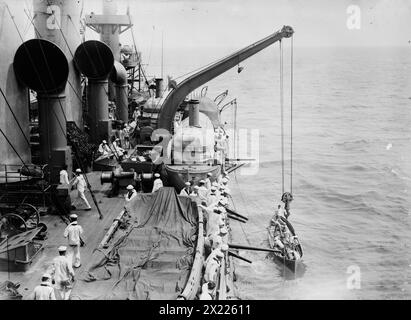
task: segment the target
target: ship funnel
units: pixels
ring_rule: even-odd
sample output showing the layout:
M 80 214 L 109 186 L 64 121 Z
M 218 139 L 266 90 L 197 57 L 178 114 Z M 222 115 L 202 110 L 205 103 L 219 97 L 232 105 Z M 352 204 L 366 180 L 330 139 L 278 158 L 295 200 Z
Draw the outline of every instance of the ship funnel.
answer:
M 78 47 L 73 58 L 78 69 L 88 78 L 89 82 L 87 96 L 89 117 L 90 137 L 92 142 L 97 143 L 104 139 L 107 140 L 111 134 L 111 122 L 108 113 L 108 77 L 113 68 L 114 62 L 114 57 L 110 48 L 102 42 L 95 40 L 91 40 L 83 43 Z
M 192 127 L 200 127 L 199 120 L 199 100 L 191 100 L 188 102 L 189 114 L 189 126 Z
M 62 164 L 66 164 L 71 167 L 71 149 L 67 146 L 66 133 L 66 116 L 64 112 L 65 101 L 66 97 L 64 93 L 69 71 L 68 61 L 62 50 L 55 44 L 49 41 L 40 39 L 33 39 L 23 43 L 18 49 L 14 57 L 13 65 L 16 76 L 24 85 L 37 92 L 41 154 L 41 161 L 49 165 L 51 178 L 52 182 L 58 182 L 59 174 Z
M 41 94 L 54 93 L 59 93 L 64 90 L 68 77 L 69 69 L 66 57 L 62 50 L 56 45 L 50 41 L 39 39 L 33 39 L 27 41 L 20 46 L 15 54 L 13 66 L 17 78 L 25 85 L 31 89 Z
M 121 120 L 126 124 L 128 120 L 128 77 L 127 72 L 124 66 L 120 63 L 115 60 L 114 65 L 110 75 L 110 80 L 115 84 L 116 92 L 116 105 L 118 112 L 118 116 L 119 120 Z

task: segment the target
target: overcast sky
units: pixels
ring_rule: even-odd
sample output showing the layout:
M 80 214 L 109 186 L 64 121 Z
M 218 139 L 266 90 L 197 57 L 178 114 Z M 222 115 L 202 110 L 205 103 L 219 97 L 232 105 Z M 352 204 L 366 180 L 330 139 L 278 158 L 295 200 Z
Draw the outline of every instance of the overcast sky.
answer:
M 287 24 L 295 29 L 295 46 L 406 46 L 411 38 L 411 0 L 259 0 L 117 0 L 120 14 L 124 14 L 128 5 L 133 18 L 136 40 L 142 51 L 149 47 L 157 48 L 161 46 L 161 35 L 164 31 L 164 47 L 170 48 L 174 47 L 215 46 L 240 47 L 254 42 Z M 361 28 L 350 30 L 347 26 L 347 20 L 351 15 L 346 11 L 350 5 L 357 5 L 361 10 Z M 101 0 L 86 0 L 85 5 L 85 12 L 101 13 Z M 88 30 L 88 37 L 92 37 L 92 32 Z M 125 34 L 126 39 L 130 34 Z

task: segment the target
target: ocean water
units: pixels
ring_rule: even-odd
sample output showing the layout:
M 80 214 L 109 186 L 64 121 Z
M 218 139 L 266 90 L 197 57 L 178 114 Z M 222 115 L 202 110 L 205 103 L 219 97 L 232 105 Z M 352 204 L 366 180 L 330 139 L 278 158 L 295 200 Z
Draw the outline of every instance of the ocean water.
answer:
M 291 221 L 296 230 L 304 249 L 303 266 L 295 273 L 290 272 L 264 252 L 241 251 L 241 255 L 252 260 L 252 265 L 236 260 L 237 290 L 240 299 L 411 299 L 411 231 L 410 227 L 411 161 L 411 47 L 397 48 L 295 48 L 294 52 L 293 171 L 292 187 L 295 199 L 291 204 Z M 237 128 L 259 131 L 258 163 L 253 163 L 254 173 L 249 176 L 250 170 L 239 170 L 231 180 L 235 208 L 250 218 L 246 226 L 232 222 L 233 242 L 247 245 L 267 246 L 266 226 L 282 193 L 280 93 L 279 88 L 279 48 L 275 45 L 240 64 L 245 69 L 239 74 L 234 69 L 208 83 L 208 95 L 213 98 L 228 88 L 229 98 L 238 98 Z M 229 49 L 206 49 L 167 52 L 168 72 L 176 76 L 227 54 Z M 285 134 L 285 191 L 290 191 L 290 52 L 288 44 L 284 50 Z M 233 110 L 227 110 L 224 115 L 229 123 L 233 118 Z

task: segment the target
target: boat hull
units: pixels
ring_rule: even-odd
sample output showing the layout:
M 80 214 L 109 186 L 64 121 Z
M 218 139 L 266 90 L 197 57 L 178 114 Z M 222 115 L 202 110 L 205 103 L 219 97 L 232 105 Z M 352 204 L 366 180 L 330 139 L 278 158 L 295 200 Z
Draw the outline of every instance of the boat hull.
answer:
M 300 254 L 300 258 L 295 260 L 293 260 L 286 258 L 283 254 L 279 253 L 273 253 L 274 257 L 275 260 L 279 262 L 284 264 L 286 267 L 295 272 L 297 270 L 298 264 L 302 261 L 303 253 L 302 247 L 299 243 L 295 248 L 298 253 Z M 295 236 L 295 230 L 294 228 L 288 220 L 282 217 L 280 217 L 280 218 L 284 224 L 285 223 L 293 236 Z M 268 234 L 268 238 L 270 247 L 274 249 L 275 248 L 274 241 L 269 231 Z

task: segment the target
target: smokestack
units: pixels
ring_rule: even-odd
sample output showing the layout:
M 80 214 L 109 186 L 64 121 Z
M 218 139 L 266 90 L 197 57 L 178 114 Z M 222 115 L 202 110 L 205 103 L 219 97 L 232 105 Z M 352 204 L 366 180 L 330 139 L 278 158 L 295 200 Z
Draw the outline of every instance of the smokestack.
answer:
M 63 52 L 68 60 L 69 70 L 69 74 L 68 78 L 70 85 L 66 86 L 65 92 L 66 98 L 63 105 L 66 116 L 68 121 L 74 121 L 81 129 L 83 126 L 83 120 L 81 94 L 81 81 L 79 72 L 75 68 L 73 60 L 73 54 L 75 50 L 82 41 L 78 34 L 80 30 L 81 11 L 83 4 L 83 0 L 71 0 L 67 1 L 55 0 L 51 0 L 43 1 L 33 0 L 33 7 L 35 19 L 33 19 L 36 31 L 38 31 L 37 38 L 42 38 L 50 41 L 56 44 Z
M 68 62 L 64 53 L 59 47 L 50 41 L 38 39 L 32 39 L 22 44 L 16 52 L 13 65 L 16 76 L 26 86 L 37 92 L 39 116 L 40 141 L 41 149 L 41 161 L 49 165 L 52 182 L 57 183 L 59 180 L 59 174 L 62 164 L 67 164 L 71 169 L 71 149 L 67 146 L 66 133 L 66 123 L 64 109 L 66 99 L 65 92 L 66 83 L 68 78 L 69 70 Z
M 111 122 L 108 116 L 108 77 L 114 66 L 114 59 L 112 51 L 107 45 L 102 42 L 94 40 L 83 42 L 76 50 L 74 60 L 78 68 L 88 79 L 89 83 L 88 92 L 88 105 L 90 124 L 90 136 L 93 143 L 100 143 L 103 139 L 107 140 L 111 134 Z
M 200 127 L 199 120 L 199 100 L 191 100 L 188 102 L 189 114 L 189 126 L 192 127 Z
M 155 97 L 157 98 L 161 98 L 163 91 L 163 79 L 161 78 L 156 78 L 155 80 L 156 88 Z
M 110 80 L 115 84 L 116 94 L 116 108 L 117 106 L 119 120 L 121 120 L 125 123 L 129 122 L 128 121 L 128 89 L 127 72 L 123 65 L 115 60 L 114 66 L 110 75 Z

